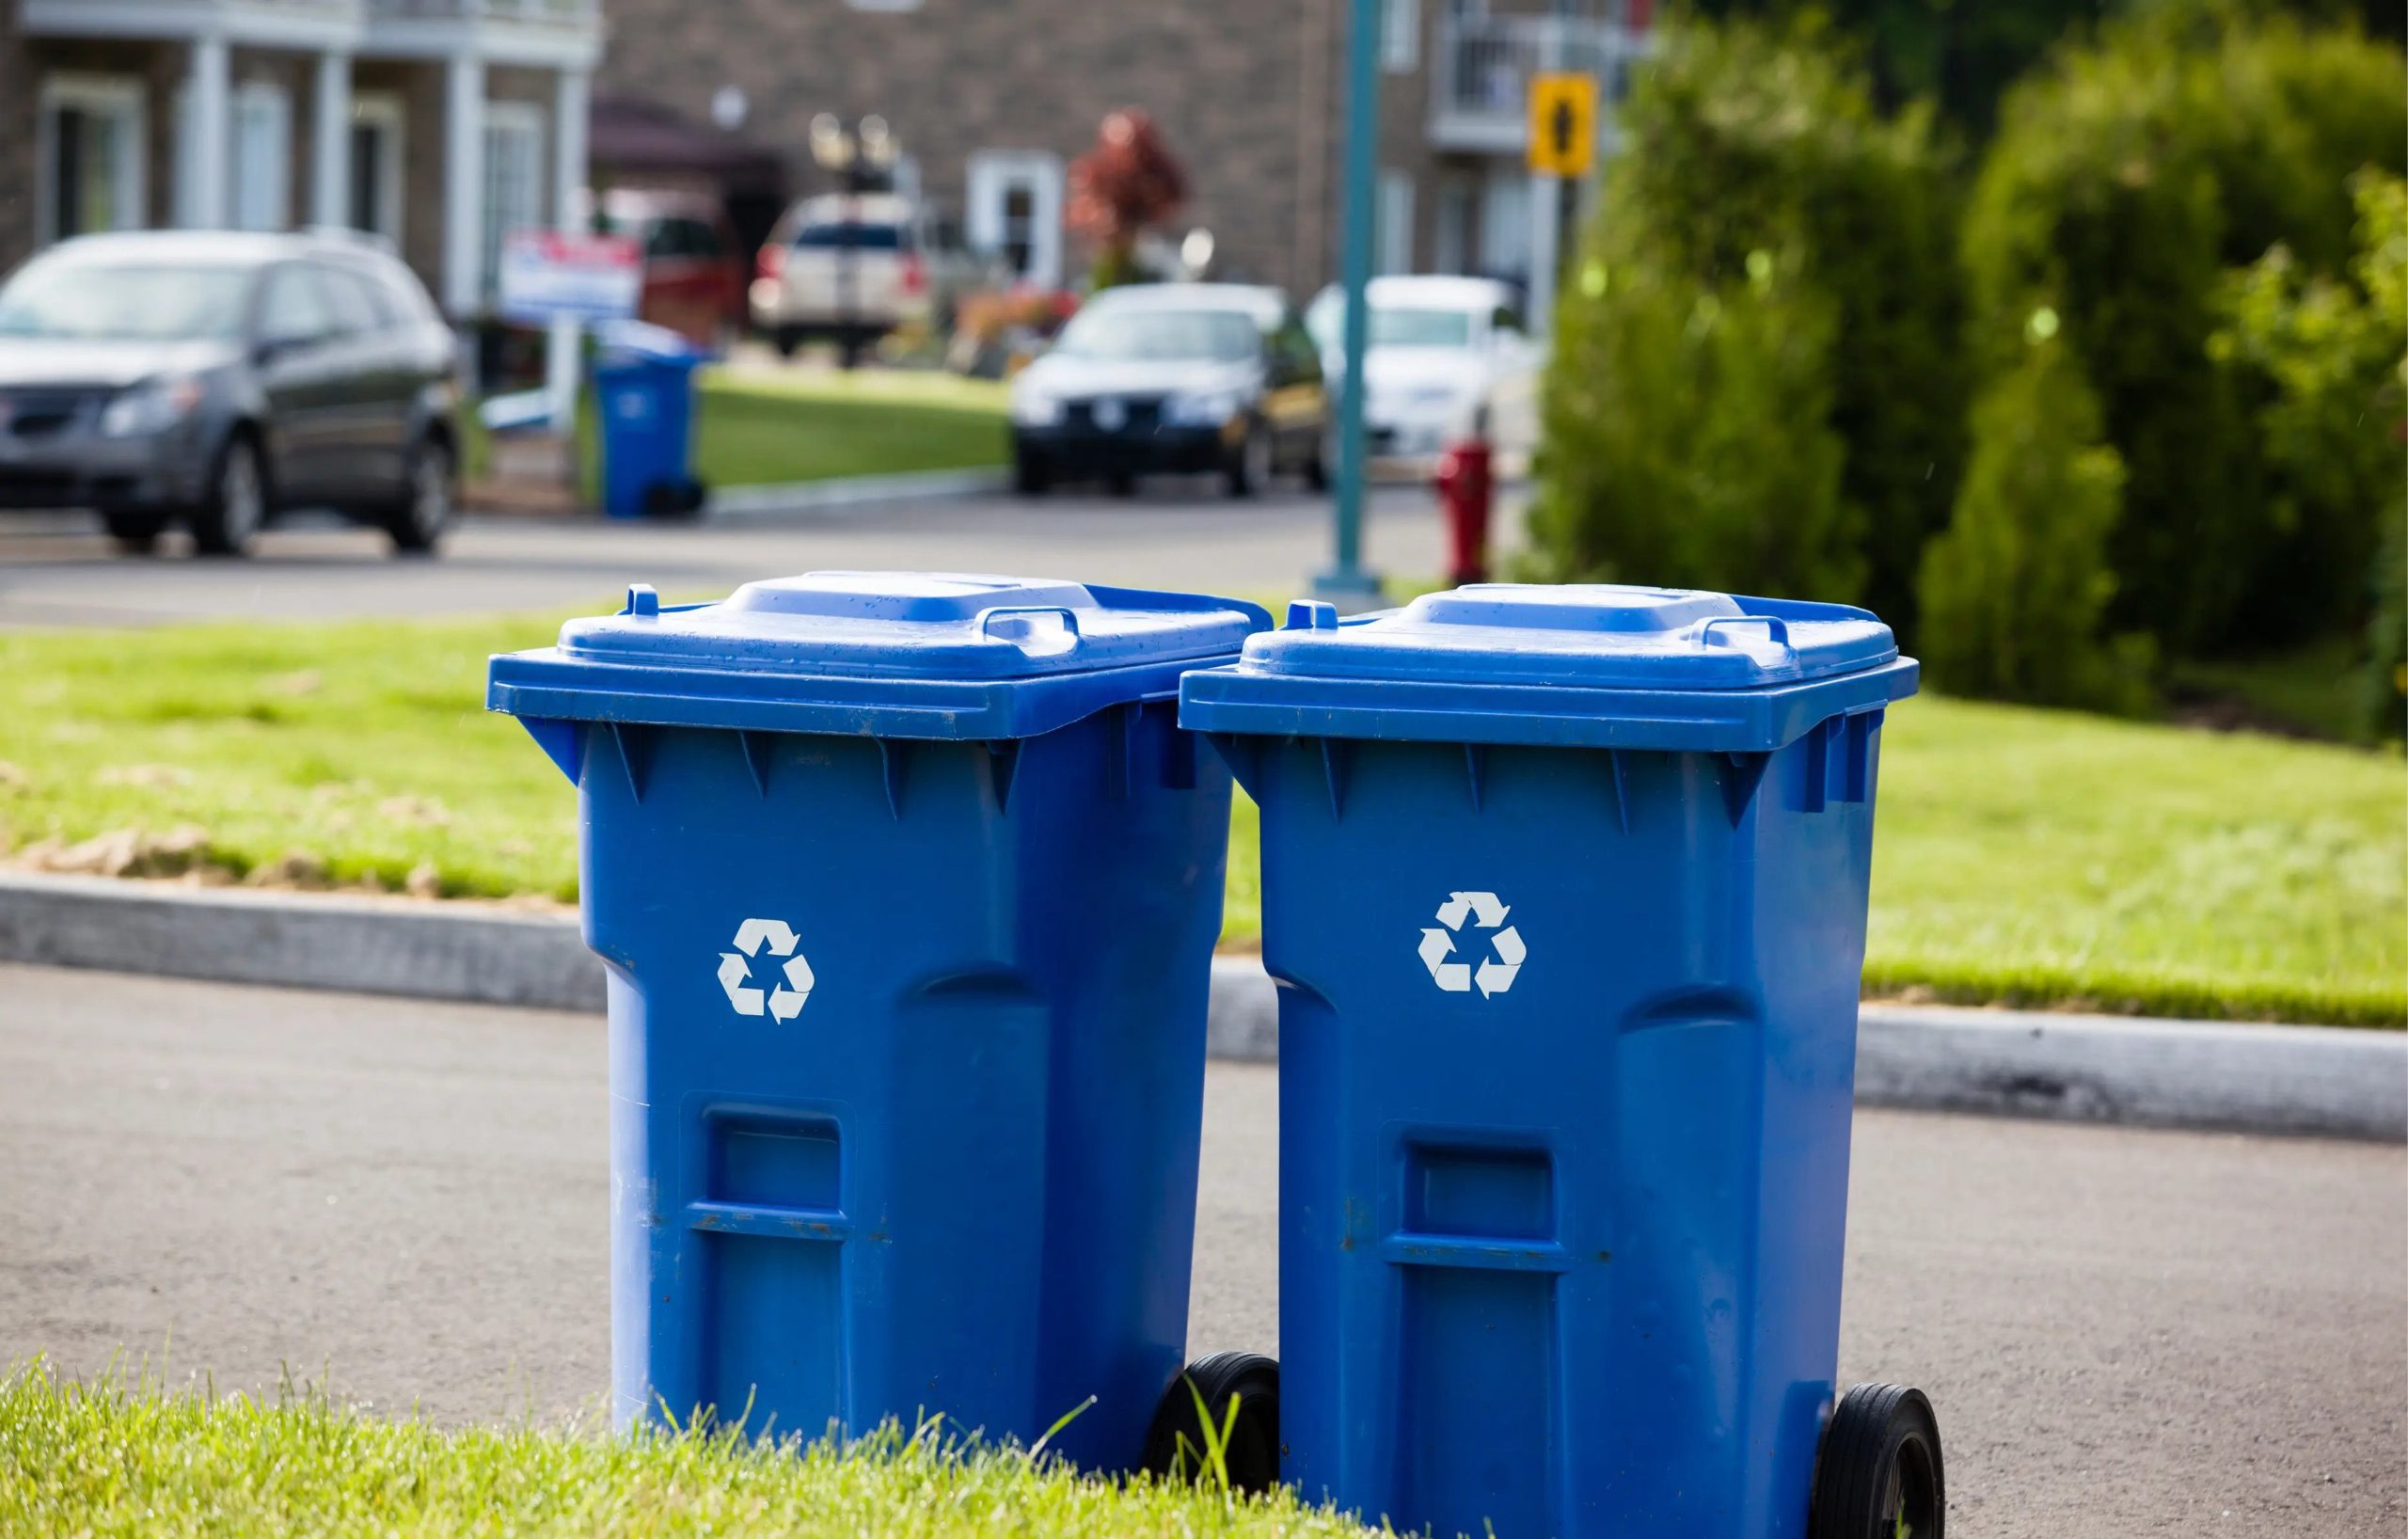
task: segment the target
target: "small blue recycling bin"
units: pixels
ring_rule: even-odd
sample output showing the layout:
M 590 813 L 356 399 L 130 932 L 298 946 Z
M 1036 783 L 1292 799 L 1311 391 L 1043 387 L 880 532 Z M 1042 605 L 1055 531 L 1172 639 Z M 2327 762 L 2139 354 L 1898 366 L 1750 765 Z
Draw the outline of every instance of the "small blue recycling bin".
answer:
M 1231 600 L 997 577 L 827 572 L 746 585 L 724 602 L 669 608 L 640 587 L 619 615 L 567 623 L 556 647 L 492 658 L 488 706 L 515 715 L 578 787 L 584 935 L 608 966 L 612 1129 L 612 1372 L 616 1416 L 714 1414 L 754 1430 L 816 1436 L 942 1413 L 949 1429 L 1031 1441 L 1094 1397 L 1051 1445 L 1089 1468 L 1131 1468 L 1185 1344 L 1210 961 L 1221 921 L 1230 793 L 1228 772 L 1174 722 L 1180 672 L 1226 658 L 1270 616 Z
M 1279 1428 L 1284 1477 L 1306 1496 L 1441 1535 L 1797 1539 L 1806 1533 L 1820 1432 L 1834 1397 L 1856 1021 L 1883 709 L 1914 690 L 1917 670 L 1873 614 L 1848 608 L 1630 587 L 1497 585 L 1429 595 L 1401 611 L 1343 623 L 1327 604 L 1292 607 L 1289 627 L 1250 640 L 1239 663 L 1183 680 L 1181 723 L 1206 732 L 1261 805 L 1264 964 L 1281 988 Z
M 705 357 L 671 333 L 664 333 L 665 341 L 648 339 L 640 345 L 616 336 L 594 372 L 602 455 L 605 514 L 623 519 L 695 512 L 702 491 L 692 473 L 695 373 Z

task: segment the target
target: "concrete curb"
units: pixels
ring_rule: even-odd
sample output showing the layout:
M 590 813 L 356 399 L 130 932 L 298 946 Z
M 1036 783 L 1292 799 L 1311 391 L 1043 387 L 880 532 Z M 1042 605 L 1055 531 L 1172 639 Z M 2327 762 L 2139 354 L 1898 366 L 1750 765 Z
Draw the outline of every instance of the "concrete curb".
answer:
M 1001 492 L 1008 484 L 1008 472 L 1003 468 L 869 475 L 790 484 L 711 488 L 706 498 L 703 517 L 718 523 L 774 518 L 792 514 L 838 510 L 895 501 L 965 498 Z
M 1861 1018 L 1857 1098 L 1869 1104 L 2109 1123 L 2408 1141 L 2408 1033 L 2305 1026 L 2269 1026 L 1867 1004 Z M 603 976 L 572 916 L 361 896 L 237 892 L 106 879 L 0 874 L 0 960 L 587 1011 L 604 1007 Z M 1222 1060 L 1277 1061 L 1277 990 L 1254 957 L 1215 959 L 1207 1034 L 1210 1053 Z

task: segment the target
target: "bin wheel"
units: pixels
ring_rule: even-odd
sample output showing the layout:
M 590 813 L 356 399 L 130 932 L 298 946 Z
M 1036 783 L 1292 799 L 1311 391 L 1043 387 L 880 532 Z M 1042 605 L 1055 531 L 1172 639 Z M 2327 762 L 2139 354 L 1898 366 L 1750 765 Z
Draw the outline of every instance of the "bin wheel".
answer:
M 1945 1495 L 1941 1444 L 1933 1405 L 1920 1389 L 1895 1385 L 1858 1384 L 1842 1396 L 1824 1432 L 1816 1463 L 1809 1525 L 1810 1539 L 1943 1539 Z
M 1223 1455 L 1229 1487 L 1250 1493 L 1266 1493 L 1278 1483 L 1280 1459 L 1277 1363 L 1256 1353 L 1228 1352 L 1194 1362 L 1164 1392 L 1149 1433 L 1142 1467 L 1161 1478 L 1195 1481 L 1203 1473 L 1202 1458 L 1210 1445 L 1202 1428 L 1201 1414 L 1212 1415 L 1215 1430 L 1230 1425 Z M 1239 1407 L 1232 1426 L 1228 1407 L 1234 1398 Z

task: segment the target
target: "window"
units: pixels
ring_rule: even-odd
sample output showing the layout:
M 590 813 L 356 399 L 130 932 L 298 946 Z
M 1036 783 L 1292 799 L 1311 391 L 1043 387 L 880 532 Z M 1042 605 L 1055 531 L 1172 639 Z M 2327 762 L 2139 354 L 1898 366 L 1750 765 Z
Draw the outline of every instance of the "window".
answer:
M 312 268 L 323 288 L 338 331 L 347 334 L 368 335 L 385 330 L 392 323 L 383 297 L 367 278 L 345 267 L 325 264 Z
M 404 112 L 399 98 L 388 95 L 362 95 L 355 98 L 349 147 L 351 164 L 349 222 L 351 228 L 381 235 L 398 247 L 401 241 L 404 206 Z
M 1480 270 L 1491 276 L 1527 278 L 1530 265 L 1531 227 L 1530 181 L 1526 171 L 1492 171 L 1482 187 L 1481 217 Z
M 972 154 L 968 167 L 967 236 L 971 248 L 1001 264 L 1009 278 L 1050 288 L 1061 283 L 1064 174 L 1061 160 L 1049 153 L 1031 151 L 982 151 Z
M 1383 67 L 1390 72 L 1409 72 L 1419 67 L 1421 20 L 1419 0 L 1383 0 L 1380 12 L 1380 55 Z
M 1381 171 L 1377 186 L 1375 269 L 1384 275 L 1413 272 L 1414 183 L 1409 173 L 1392 169 Z
M 85 233 L 139 228 L 145 221 L 145 92 L 138 80 L 54 74 L 42 84 L 37 128 L 38 180 L 36 236 L 42 243 Z
M 483 133 L 483 269 L 484 293 L 491 295 L 497 283 L 502 244 L 510 233 L 542 227 L 544 219 L 543 119 L 540 108 L 525 103 L 490 103 Z
M 286 348 L 303 346 L 325 339 L 338 330 L 337 317 L 315 270 L 293 262 L 278 268 L 270 277 L 261 295 L 256 335 L 261 341 Z
M 290 225 L 292 116 L 290 95 L 282 87 L 261 82 L 246 82 L 231 94 L 230 224 L 244 230 L 282 230 Z

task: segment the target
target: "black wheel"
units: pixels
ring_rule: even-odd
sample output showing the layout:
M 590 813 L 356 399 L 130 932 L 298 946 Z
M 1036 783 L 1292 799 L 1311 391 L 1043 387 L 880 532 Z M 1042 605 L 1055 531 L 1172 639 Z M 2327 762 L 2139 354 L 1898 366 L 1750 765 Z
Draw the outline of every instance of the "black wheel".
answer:
M 1274 473 L 1274 447 L 1269 431 L 1259 423 L 1249 423 L 1240 443 L 1225 468 L 1226 487 L 1229 497 L 1242 499 L 1254 496 L 1267 485 Z
M 803 339 L 799 328 L 780 326 L 771 333 L 772 345 L 782 359 L 791 359 L 801 347 Z
M 1117 498 L 1129 498 L 1134 495 L 1137 484 L 1134 475 L 1124 472 L 1115 472 L 1105 478 L 1106 488 L 1110 496 Z
M 264 522 L 268 504 L 267 480 L 256 441 L 246 434 L 239 433 L 230 438 L 214 468 L 206 500 L 191 514 L 190 527 L 198 551 L 208 556 L 239 556 L 246 554 L 251 540 Z
M 1824 1432 L 1816 1464 L 1809 1526 L 1810 1539 L 1943 1539 L 1945 1495 L 1941 1445 L 1934 1409 L 1921 1389 L 1893 1385 L 1859 1384 L 1841 1398 Z
M 1164 1479 L 1199 1480 L 1209 1467 L 1211 1447 L 1224 1426 L 1230 1428 L 1221 1452 L 1229 1488 L 1253 1493 L 1269 1492 L 1279 1481 L 1280 1458 L 1277 1363 L 1267 1357 L 1230 1351 L 1194 1362 L 1164 1392 L 1149 1433 L 1142 1468 Z M 1214 1432 L 1208 1437 L 1202 1420 L 1209 1413 Z M 1237 1403 L 1234 1422 L 1230 1417 L 1230 1402 Z
M 1014 462 L 1014 489 L 1020 495 L 1025 497 L 1042 496 L 1050 489 L 1052 479 L 1050 468 L 1039 454 L 1031 449 L 1022 448 L 1016 452 Z
M 384 522 L 398 553 L 427 554 L 436 548 L 452 523 L 455 509 L 457 482 L 453 457 L 447 445 L 438 438 L 422 438 L 409 452 L 401 498 Z
M 103 524 L 110 538 L 121 552 L 131 555 L 151 554 L 167 521 L 165 514 L 153 511 L 111 511 L 103 515 Z

